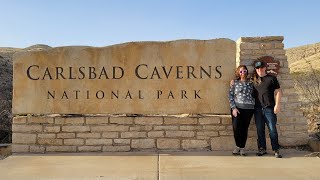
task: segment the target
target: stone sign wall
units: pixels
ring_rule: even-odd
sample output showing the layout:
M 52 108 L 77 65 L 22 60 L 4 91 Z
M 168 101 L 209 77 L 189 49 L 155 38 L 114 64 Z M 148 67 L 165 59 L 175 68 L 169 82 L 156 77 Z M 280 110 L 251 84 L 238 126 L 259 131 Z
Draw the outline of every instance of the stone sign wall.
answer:
M 247 65 L 253 72 L 253 62 L 258 58 L 264 56 L 272 56 L 279 64 L 280 68 L 277 76 L 279 80 L 283 94 L 281 101 L 282 112 L 278 116 L 280 146 L 293 146 L 306 144 L 307 138 L 307 128 L 306 123 L 299 108 L 298 98 L 293 90 L 283 44 L 283 37 L 274 37 L 242 37 L 236 43 L 230 40 L 222 39 L 205 41 L 183 40 L 182 41 L 130 43 L 101 48 L 83 47 L 65 47 L 42 51 L 37 51 L 17 54 L 14 63 L 14 74 L 13 111 L 15 115 L 13 122 L 13 144 L 12 151 L 17 153 L 78 152 L 143 151 L 184 151 L 231 150 L 235 146 L 228 100 L 227 95 L 229 87 L 229 82 L 233 77 L 235 66 L 241 64 Z M 253 150 L 257 148 L 256 141 L 256 130 L 253 120 L 249 129 L 248 139 L 246 148 Z M 89 92 L 89 98 L 87 98 L 87 89 Z
M 46 50 L 16 53 L 14 58 L 13 99 L 13 114 L 19 114 L 151 114 L 211 113 L 216 114 L 227 114 L 230 110 L 225 93 L 228 88 L 228 83 L 234 74 L 236 42 L 225 39 L 218 39 L 209 41 L 183 40 L 168 42 L 135 42 L 99 48 L 89 47 L 63 47 Z

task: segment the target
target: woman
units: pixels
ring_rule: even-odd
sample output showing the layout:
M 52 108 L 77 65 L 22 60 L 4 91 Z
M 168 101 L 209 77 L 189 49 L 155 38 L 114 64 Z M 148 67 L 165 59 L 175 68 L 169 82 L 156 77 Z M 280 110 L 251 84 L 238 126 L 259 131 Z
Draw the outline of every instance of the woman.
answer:
M 253 97 L 253 83 L 248 78 L 248 70 L 246 66 L 240 65 L 236 70 L 235 74 L 237 79 L 230 81 L 231 86 L 229 92 L 229 101 L 230 103 L 232 120 L 234 136 L 236 147 L 232 153 L 234 155 L 238 155 L 245 156 L 246 154 L 244 149 L 246 144 L 249 125 L 254 112 L 255 101 Z

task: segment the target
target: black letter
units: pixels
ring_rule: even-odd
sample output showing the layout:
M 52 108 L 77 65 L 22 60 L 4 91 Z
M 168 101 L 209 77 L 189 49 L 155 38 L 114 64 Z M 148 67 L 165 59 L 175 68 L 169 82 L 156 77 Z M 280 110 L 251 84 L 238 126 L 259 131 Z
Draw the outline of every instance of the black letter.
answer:
M 202 67 L 201 65 L 200 68 L 201 69 L 200 72 L 200 78 L 202 79 L 203 78 L 202 73 L 203 71 L 210 79 L 211 77 L 211 66 L 207 66 L 209 67 L 209 73 L 205 71 Z
M 118 98 L 119 94 L 118 96 L 119 92 L 117 89 L 117 94 L 114 93 L 114 91 L 112 91 L 111 98 L 112 100 L 114 95 L 118 100 Z
M 56 67 L 56 79 L 59 79 L 58 75 L 60 75 L 64 80 L 65 78 L 62 73 L 63 73 L 63 67 Z M 62 71 L 59 71 L 60 70 Z
M 68 99 L 67 93 L 64 91 L 63 95 L 61 99 L 63 99 L 63 97 L 67 97 L 65 98 Z
M 135 70 L 135 72 L 136 76 L 140 79 L 146 79 L 149 77 L 147 76 L 144 78 L 140 76 L 138 72 L 138 68 L 141 66 L 146 66 L 147 67 L 149 66 L 145 64 L 141 64 L 137 66 Z
M 95 79 L 96 77 L 95 68 L 93 67 L 89 67 L 89 79 Z M 94 75 L 93 77 L 91 76 Z
M 158 79 L 162 79 L 161 78 L 156 67 L 154 67 L 154 70 L 150 79 L 153 79 L 153 76 L 156 74 L 158 77 Z
M 100 90 L 98 91 L 97 91 L 96 95 L 97 99 L 101 99 L 104 98 L 104 92 Z M 101 92 L 102 93 L 102 97 L 100 98 L 98 97 L 98 93 Z
M 221 66 L 216 66 L 216 71 L 219 75 L 219 77 L 215 76 L 216 79 L 218 79 L 222 77 L 222 75 L 221 71 L 218 70 L 218 67 L 220 70 Z
M 48 75 L 51 80 L 52 78 L 52 77 L 48 68 L 48 66 L 45 71 L 44 75 L 42 79 L 44 80 L 46 75 Z
M 161 90 L 157 90 L 158 98 L 157 99 L 161 98 L 160 97 L 161 94 L 162 96 L 162 91 Z
M 196 93 L 200 93 L 200 90 L 196 91 L 195 89 L 194 91 L 195 95 L 195 99 L 197 99 L 197 96 L 200 100 L 202 98 Z
M 198 78 L 194 75 L 193 71 L 194 73 L 194 67 L 192 66 L 187 66 L 188 74 L 188 79 L 190 79 L 190 73 L 194 78 Z
M 29 79 L 34 80 L 39 80 L 39 76 L 38 78 L 32 78 L 30 74 L 30 68 L 34 66 L 38 68 L 39 70 L 39 66 L 37 65 L 34 65 L 30 66 L 27 70 L 27 75 Z
M 53 91 L 53 96 L 52 94 L 49 90 L 48 92 L 47 96 L 48 94 L 47 99 L 49 99 L 49 94 L 54 100 L 55 98 L 55 91 Z
M 78 92 L 80 92 L 80 90 L 74 90 L 75 93 L 76 91 L 76 99 L 78 99 Z
M 131 91 L 128 91 L 126 96 L 125 99 L 127 99 L 127 97 L 131 97 L 129 98 L 132 99 L 130 92 Z
M 100 75 L 98 79 L 101 79 L 101 76 L 103 75 L 107 78 L 105 79 L 109 79 L 106 72 L 104 67 L 103 66 L 100 74 Z
M 69 67 L 69 79 L 77 79 L 74 77 L 72 77 L 72 67 Z
M 187 100 L 188 99 L 186 95 L 186 91 L 185 90 L 181 90 L 181 99 L 184 99 L 184 96 Z
M 82 76 L 83 77 L 79 77 L 78 75 L 78 79 L 84 79 L 85 77 L 85 75 L 83 71 L 81 70 L 84 69 L 85 69 L 85 67 L 81 67 L 80 66 L 79 71 Z
M 180 77 L 179 74 L 181 74 L 183 71 L 178 70 L 183 67 L 182 66 L 178 66 L 176 67 L 177 69 L 177 79 L 182 79 L 184 77 Z
M 113 79 L 121 79 L 123 77 L 124 73 L 124 70 L 120 67 L 117 66 L 113 67 Z M 116 72 L 116 68 L 120 69 L 121 71 L 121 76 L 120 77 L 116 77 L 115 70 Z

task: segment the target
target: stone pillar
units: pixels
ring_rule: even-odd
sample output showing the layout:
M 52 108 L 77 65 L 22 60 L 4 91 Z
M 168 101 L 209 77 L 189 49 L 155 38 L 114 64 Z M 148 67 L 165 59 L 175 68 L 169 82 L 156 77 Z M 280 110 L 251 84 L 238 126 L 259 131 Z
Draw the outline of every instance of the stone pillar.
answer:
M 258 58 L 264 56 L 272 56 L 274 60 L 280 62 L 280 66 L 279 73 L 277 77 L 279 81 L 282 90 L 281 107 L 281 112 L 278 116 L 278 124 L 279 142 L 281 146 L 292 146 L 303 145 L 307 144 L 308 135 L 307 128 L 307 123 L 300 108 L 301 108 L 301 102 L 299 102 L 298 95 L 294 89 L 294 82 L 291 77 L 289 73 L 288 63 L 284 48 L 283 40 L 283 36 L 267 36 L 265 37 L 242 37 L 238 39 L 237 44 L 237 53 L 236 62 L 237 66 L 240 65 L 244 65 L 248 66 L 249 72 L 252 73 L 254 69 L 253 62 Z

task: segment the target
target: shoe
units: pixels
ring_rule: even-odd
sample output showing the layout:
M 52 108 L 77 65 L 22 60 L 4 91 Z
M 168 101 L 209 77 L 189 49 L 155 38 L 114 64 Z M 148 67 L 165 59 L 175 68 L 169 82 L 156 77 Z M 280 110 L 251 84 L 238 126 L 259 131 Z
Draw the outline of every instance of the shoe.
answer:
M 237 147 L 233 150 L 232 154 L 235 155 L 239 155 L 240 153 L 240 149 L 241 148 Z
M 246 150 L 245 152 L 244 148 L 240 148 L 240 156 L 246 156 Z
M 279 150 L 276 150 L 275 153 L 275 157 L 278 158 L 282 158 L 282 156 L 279 152 Z
M 258 156 L 262 156 L 266 154 L 267 154 L 266 150 L 262 148 L 260 148 L 258 152 L 255 154 Z

